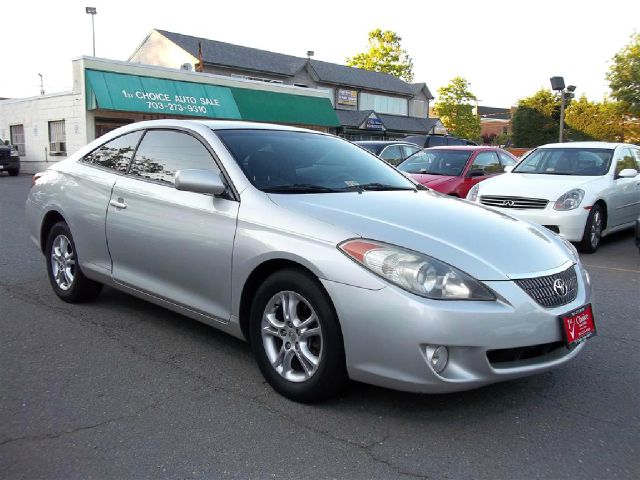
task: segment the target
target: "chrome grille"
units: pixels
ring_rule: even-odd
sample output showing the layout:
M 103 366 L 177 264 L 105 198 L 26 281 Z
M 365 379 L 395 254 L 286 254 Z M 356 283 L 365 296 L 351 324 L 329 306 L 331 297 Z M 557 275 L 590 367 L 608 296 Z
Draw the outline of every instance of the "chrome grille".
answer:
M 546 308 L 550 308 L 568 304 L 576 298 L 578 288 L 576 270 L 572 265 L 569 269 L 559 273 L 542 277 L 515 280 L 515 283 L 520 287 L 532 298 L 539 304 Z M 565 282 L 566 288 L 566 295 L 561 295 L 554 287 L 557 281 Z
M 520 197 L 508 196 L 488 196 L 480 196 L 480 203 L 489 206 L 504 208 L 527 209 L 543 209 L 548 205 L 548 200 L 544 199 Z

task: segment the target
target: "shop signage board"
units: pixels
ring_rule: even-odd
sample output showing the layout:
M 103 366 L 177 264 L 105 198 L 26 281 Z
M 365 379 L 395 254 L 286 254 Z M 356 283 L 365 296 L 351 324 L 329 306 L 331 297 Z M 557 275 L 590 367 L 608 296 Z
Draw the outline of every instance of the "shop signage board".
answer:
M 357 106 L 357 90 L 338 89 L 338 98 L 337 103 L 341 105 Z
M 87 88 L 87 109 L 103 109 L 173 115 L 198 116 L 212 118 L 241 119 L 240 113 L 230 89 L 226 87 L 141 76 L 87 69 L 85 73 Z

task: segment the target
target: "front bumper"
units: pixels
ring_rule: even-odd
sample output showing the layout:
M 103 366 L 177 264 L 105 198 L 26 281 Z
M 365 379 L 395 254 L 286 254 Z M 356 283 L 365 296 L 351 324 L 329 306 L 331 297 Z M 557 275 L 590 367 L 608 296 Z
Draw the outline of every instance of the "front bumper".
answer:
M 507 349 L 559 342 L 563 339 L 558 316 L 592 301 L 586 272 L 577 264 L 578 294 L 574 301 L 561 307 L 546 309 L 536 303 L 512 281 L 483 282 L 507 301 L 482 302 L 478 301 L 439 301 L 426 299 L 410 294 L 392 285 L 374 291 L 328 281 L 322 281 L 334 303 L 341 325 L 344 341 L 348 374 L 352 379 L 385 387 L 414 392 L 437 393 L 466 390 L 497 382 L 543 372 L 564 364 L 584 349 L 584 343 L 572 350 L 561 347 L 538 357 L 509 362 L 491 363 L 486 355 L 489 350 Z M 431 368 L 426 352 L 427 345 L 445 345 L 449 351 L 449 359 L 446 367 L 439 375 Z
M 573 210 L 565 211 L 554 210 L 551 203 L 544 209 L 536 210 L 490 207 L 501 212 L 517 218 L 526 220 L 536 224 L 548 227 L 555 231 L 553 227 L 557 227 L 557 232 L 567 240 L 573 242 L 580 242 L 583 236 L 585 227 L 589 213 L 589 210 L 579 207 Z
M 20 161 L 19 157 L 8 157 L 0 159 L 0 172 L 4 171 L 17 170 L 20 168 Z

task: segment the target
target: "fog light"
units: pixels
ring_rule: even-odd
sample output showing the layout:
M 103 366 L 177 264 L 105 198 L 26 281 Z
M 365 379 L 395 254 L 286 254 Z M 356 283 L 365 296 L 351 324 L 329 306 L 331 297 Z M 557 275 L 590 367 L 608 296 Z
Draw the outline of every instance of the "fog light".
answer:
M 431 366 L 436 373 L 441 373 L 447 365 L 448 359 L 448 350 L 446 346 L 427 346 L 427 356 L 431 365 Z

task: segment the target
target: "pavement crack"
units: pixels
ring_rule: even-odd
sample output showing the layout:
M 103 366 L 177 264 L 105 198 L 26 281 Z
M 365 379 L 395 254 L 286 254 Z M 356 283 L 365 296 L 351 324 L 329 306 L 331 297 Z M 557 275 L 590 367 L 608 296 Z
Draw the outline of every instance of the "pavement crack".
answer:
M 79 426 L 74 428 L 62 430 L 62 431 L 45 434 L 35 435 L 29 435 L 18 437 L 10 438 L 0 441 L 0 447 L 17 442 L 24 441 L 34 441 L 47 440 L 59 438 L 64 436 L 76 434 L 76 433 L 93 429 L 109 424 L 128 419 L 135 418 L 149 410 L 157 408 L 163 402 L 155 402 L 132 413 L 109 418 L 97 423 Z

